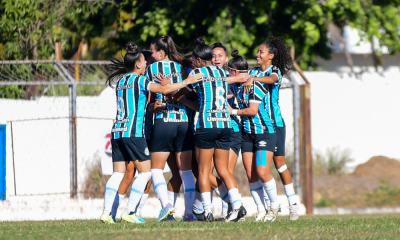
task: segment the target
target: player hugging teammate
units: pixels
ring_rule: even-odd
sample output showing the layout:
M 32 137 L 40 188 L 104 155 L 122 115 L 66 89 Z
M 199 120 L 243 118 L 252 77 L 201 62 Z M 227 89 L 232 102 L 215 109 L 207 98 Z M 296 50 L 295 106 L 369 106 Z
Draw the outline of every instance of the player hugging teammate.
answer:
M 285 163 L 285 126 L 279 107 L 279 89 L 283 75 L 287 75 L 293 66 L 293 62 L 282 39 L 272 37 L 265 40 L 259 47 L 257 55 L 257 62 L 260 66 L 249 71 L 246 59 L 239 55 L 237 50 L 232 52 L 232 59 L 227 63 L 228 53 L 225 47 L 219 43 L 208 46 L 202 38 L 198 38 L 189 62 L 177 52 L 174 42 L 168 36 L 155 39 L 151 45 L 152 56 L 156 62 L 147 67 L 143 56 L 132 42 L 128 44 L 124 61 L 113 60 L 110 65 L 112 72 L 108 79 L 109 84 L 116 82 L 117 116 L 112 131 L 112 137 L 114 172 L 107 183 L 104 202 L 104 211 L 100 221 L 108 223 L 115 223 L 116 210 L 133 178 L 136 168 L 139 173 L 132 185 L 127 207 L 121 216 L 122 220 L 132 223 L 143 223 L 144 221 L 137 213 L 139 204 L 142 207 L 147 196 L 143 199 L 143 192 L 151 177 L 162 208 L 157 221 L 174 221 L 173 216 L 176 198 L 182 182 L 184 191 L 185 211 L 182 221 L 214 221 L 211 188 L 223 199 L 223 210 L 220 220 L 228 222 L 244 221 L 246 210 L 242 203 L 239 187 L 233 175 L 240 149 L 252 195 L 257 206 L 256 221 L 274 221 L 280 208 L 277 198 L 276 183 L 269 171 L 272 160 L 280 174 L 289 203 L 290 214 L 289 219 L 295 221 L 298 217 L 298 207 L 290 174 Z M 173 173 L 173 177 L 167 187 L 162 171 L 167 161 Z M 188 114 L 198 110 L 198 119 L 194 128 L 194 115 Z M 150 92 L 157 93 L 147 108 Z M 144 134 L 146 122 L 146 129 L 151 130 L 151 134 Z M 150 153 L 148 152 L 145 135 L 147 135 Z M 218 177 L 212 173 L 215 166 Z M 195 146 L 195 154 L 191 153 Z

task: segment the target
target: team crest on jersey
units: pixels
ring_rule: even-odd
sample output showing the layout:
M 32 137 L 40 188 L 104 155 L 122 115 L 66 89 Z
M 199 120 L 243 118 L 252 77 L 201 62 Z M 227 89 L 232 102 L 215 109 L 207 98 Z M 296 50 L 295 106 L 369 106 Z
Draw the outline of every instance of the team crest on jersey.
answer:
M 149 155 L 149 150 L 147 146 L 144 151 L 145 155 Z
M 267 142 L 263 141 L 261 141 L 258 143 L 260 147 L 265 147 L 267 144 Z

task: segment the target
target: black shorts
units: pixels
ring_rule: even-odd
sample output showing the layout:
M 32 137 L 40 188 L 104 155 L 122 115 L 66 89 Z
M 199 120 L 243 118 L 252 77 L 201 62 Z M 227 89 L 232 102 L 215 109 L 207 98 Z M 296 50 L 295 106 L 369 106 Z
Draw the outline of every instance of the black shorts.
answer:
M 208 149 L 215 148 L 219 149 L 228 150 L 230 149 L 231 141 L 231 129 L 229 128 L 202 128 L 204 129 L 200 129 L 196 130 L 195 139 L 195 143 L 196 147 L 203 149 Z
M 276 141 L 276 133 L 252 134 L 247 133 L 243 133 L 242 140 L 242 153 L 245 152 L 255 152 L 260 150 L 264 150 L 273 152 L 275 151 Z
M 141 138 L 131 137 L 132 138 L 127 138 L 111 139 L 112 149 L 112 160 L 113 162 L 124 161 L 147 160 L 151 159 L 150 158 L 149 152 L 145 138 Z
M 182 150 L 184 140 L 188 130 L 188 122 L 166 122 L 162 119 L 156 119 L 153 126 L 150 139 L 151 139 L 149 147 L 150 152 L 171 152 L 169 151 L 181 152 Z
M 234 132 L 233 128 L 231 131 L 231 142 L 230 149 L 231 149 L 236 153 L 234 154 L 239 155 L 240 150 L 242 145 L 242 133 L 240 132 Z
M 285 144 L 286 132 L 286 128 L 284 127 L 277 127 L 275 128 L 277 137 L 276 145 L 275 149 L 274 156 L 285 156 Z
M 182 148 L 182 151 L 187 151 L 194 150 L 195 148 L 195 143 L 194 145 L 195 139 L 195 134 L 192 123 L 189 122 L 188 127 L 188 129 L 185 137 L 184 140 Z

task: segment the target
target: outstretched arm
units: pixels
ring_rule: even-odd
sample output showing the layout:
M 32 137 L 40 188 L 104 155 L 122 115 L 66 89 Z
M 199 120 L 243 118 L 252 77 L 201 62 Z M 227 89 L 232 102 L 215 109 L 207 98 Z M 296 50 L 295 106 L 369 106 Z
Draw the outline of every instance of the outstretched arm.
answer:
M 258 102 L 250 102 L 250 104 L 248 108 L 242 109 L 232 109 L 229 105 L 229 113 L 233 115 L 246 116 L 255 116 L 258 112 L 260 103 Z
M 164 94 L 164 95 L 172 92 L 185 87 L 189 84 L 193 84 L 202 80 L 203 74 L 200 73 L 198 74 L 188 76 L 188 78 L 183 81 L 178 83 L 170 84 L 163 86 L 159 84 L 150 84 L 150 91 L 153 92 L 160 93 Z

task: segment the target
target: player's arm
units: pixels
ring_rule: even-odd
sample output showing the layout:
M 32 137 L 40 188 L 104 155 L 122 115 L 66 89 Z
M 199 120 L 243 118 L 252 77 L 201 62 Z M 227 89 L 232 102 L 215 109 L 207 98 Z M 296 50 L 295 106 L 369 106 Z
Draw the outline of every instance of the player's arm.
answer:
M 249 107 L 244 109 L 232 109 L 229 105 L 229 112 L 231 115 L 246 116 L 254 116 L 258 113 L 260 102 L 250 102 Z
M 182 97 L 179 101 L 180 102 L 184 104 L 186 106 L 190 108 L 195 111 L 199 111 L 200 107 L 200 104 L 189 100 L 185 98 Z
M 202 80 L 203 74 L 199 73 L 200 74 L 189 75 L 187 79 L 186 79 L 181 82 L 170 84 L 163 86 L 159 84 L 150 84 L 149 90 L 152 92 L 158 93 L 167 94 L 177 90 L 185 87 L 191 84 L 197 83 L 198 82 Z
M 235 76 L 233 76 L 227 77 L 227 80 L 228 84 L 237 83 L 243 83 L 247 81 L 251 76 L 247 73 L 240 73 L 239 75 Z

